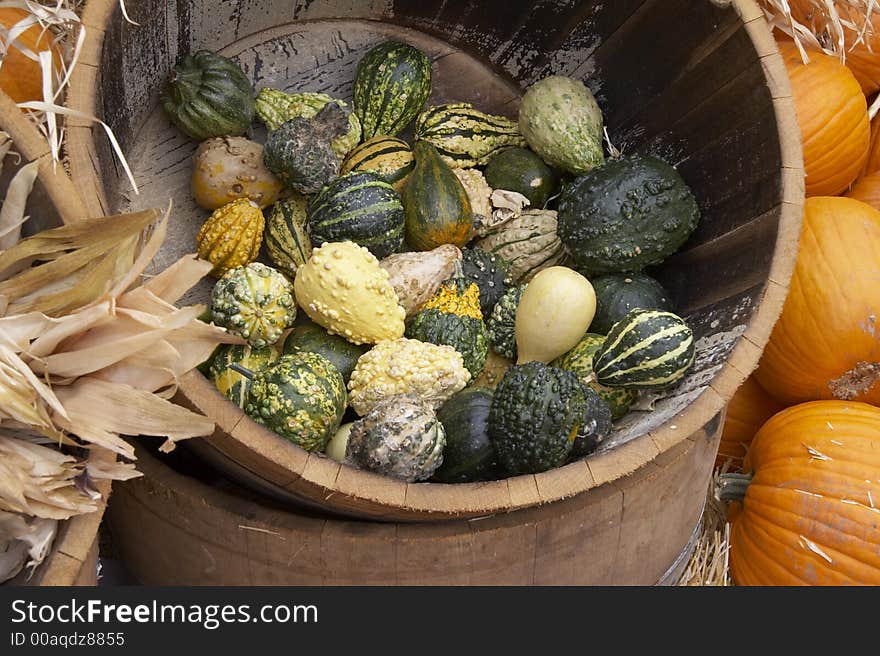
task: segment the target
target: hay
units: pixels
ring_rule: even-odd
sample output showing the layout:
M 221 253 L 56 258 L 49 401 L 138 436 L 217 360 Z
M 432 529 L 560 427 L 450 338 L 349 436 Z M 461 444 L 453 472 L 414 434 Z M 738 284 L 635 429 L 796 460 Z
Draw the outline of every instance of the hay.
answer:
M 678 583 L 681 586 L 732 586 L 729 571 L 729 551 L 730 527 L 726 518 L 726 510 L 724 504 L 717 499 L 716 492 L 719 477 L 726 468 L 723 467 L 717 471 L 708 488 L 706 504 L 701 523 L 700 533 L 695 550 Z

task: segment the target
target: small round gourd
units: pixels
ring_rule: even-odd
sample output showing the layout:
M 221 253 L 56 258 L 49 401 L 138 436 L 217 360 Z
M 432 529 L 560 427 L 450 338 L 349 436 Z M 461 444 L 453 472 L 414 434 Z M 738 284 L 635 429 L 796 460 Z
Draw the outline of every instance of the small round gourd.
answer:
M 596 313 L 590 327 L 591 332 L 606 335 L 613 325 L 624 318 L 634 308 L 666 310 L 671 310 L 671 305 L 666 291 L 658 281 L 645 273 L 624 273 L 622 274 L 610 274 L 598 277 L 591 280 L 597 299 Z
M 444 428 L 429 405 L 413 397 L 405 396 L 391 398 L 378 404 L 365 416 L 353 424 L 346 447 L 346 461 L 364 469 L 409 482 L 425 480 L 431 477 L 443 461 L 443 452 L 446 442 Z
M 283 185 L 263 164 L 263 146 L 243 137 L 219 137 L 206 140 L 199 145 L 193 157 L 193 168 L 191 182 L 193 196 L 198 205 L 205 209 L 214 210 L 234 200 L 244 197 L 262 208 L 275 203 L 283 189 Z
M 232 368 L 231 365 L 236 364 L 255 372 L 279 357 L 279 351 L 274 345 L 261 348 L 253 348 L 248 345 L 224 345 L 219 347 L 209 362 L 208 375 L 217 388 L 230 400 L 242 408 L 245 408 L 251 384 L 251 379 Z
M 400 139 L 383 135 L 379 135 L 366 141 L 349 152 L 342 164 L 341 173 L 345 174 L 354 171 L 367 171 L 377 175 L 399 192 L 402 190 L 410 174 L 415 166 L 415 162 L 412 150 L 406 142 Z
M 489 315 L 497 303 L 507 290 L 511 282 L 508 264 L 500 256 L 488 253 L 479 247 L 463 249 L 462 268 L 464 276 L 477 284 L 480 292 L 480 307 L 484 317 Z
M 285 354 L 294 353 L 298 351 L 305 351 L 319 353 L 329 360 L 340 373 L 347 384 L 360 356 L 367 352 L 368 346 L 356 345 L 338 335 L 331 335 L 322 327 L 312 322 L 308 321 L 294 327 L 285 340 L 283 350 Z
M 443 455 L 443 463 L 433 476 L 432 480 L 443 483 L 460 483 L 491 480 L 497 477 L 497 468 L 494 450 L 489 434 L 488 420 L 492 399 L 492 391 L 484 388 L 470 387 L 456 394 L 438 410 L 437 416 L 444 428 L 446 435 L 446 445 Z
M 540 271 L 526 287 L 516 311 L 515 328 L 518 364 L 534 361 L 547 363 L 571 349 L 585 333 L 594 316 L 596 305 L 596 297 L 590 282 L 582 275 L 566 267 L 557 266 Z
M 516 311 L 526 287 L 525 285 L 518 285 L 508 289 L 496 304 L 487 320 L 487 326 L 490 343 L 495 352 L 505 358 L 515 360 L 517 356 L 515 329 Z
M 558 176 L 541 158 L 529 149 L 516 147 L 507 149 L 495 155 L 489 162 L 485 171 L 485 178 L 491 188 L 517 192 L 529 199 L 530 207 L 540 209 L 544 207 L 558 186 Z
M 198 256 L 214 264 L 211 275 L 220 277 L 230 270 L 253 262 L 258 256 L 265 226 L 264 215 L 257 204 L 247 199 L 237 199 L 214 211 L 200 229 L 196 239 Z

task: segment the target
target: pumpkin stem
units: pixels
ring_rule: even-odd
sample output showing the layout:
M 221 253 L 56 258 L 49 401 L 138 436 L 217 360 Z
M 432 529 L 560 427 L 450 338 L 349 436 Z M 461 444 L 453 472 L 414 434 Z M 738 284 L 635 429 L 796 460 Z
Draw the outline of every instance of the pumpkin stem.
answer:
M 716 491 L 716 495 L 722 502 L 738 501 L 742 501 L 745 497 L 747 489 L 753 478 L 753 474 L 729 473 L 721 475 Z
M 249 380 L 253 380 L 255 375 L 253 371 L 244 367 L 237 363 L 234 363 L 229 366 L 229 368 L 244 376 Z

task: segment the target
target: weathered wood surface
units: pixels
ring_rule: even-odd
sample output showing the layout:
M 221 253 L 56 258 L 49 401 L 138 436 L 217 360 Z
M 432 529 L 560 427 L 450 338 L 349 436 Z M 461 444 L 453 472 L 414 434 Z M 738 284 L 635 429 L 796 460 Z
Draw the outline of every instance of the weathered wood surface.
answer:
M 702 212 L 701 226 L 681 251 L 653 272 L 667 285 L 676 307 L 692 326 L 697 338 L 697 362 L 688 377 L 655 403 L 653 412 L 633 412 L 617 425 L 614 437 L 592 458 L 548 473 L 477 486 L 409 485 L 357 471 L 303 451 L 255 425 L 196 374 L 188 377 L 180 388 L 185 401 L 216 419 L 219 430 L 199 446 L 206 457 L 251 481 L 262 480 L 280 497 L 305 499 L 344 513 L 403 520 L 472 516 L 560 499 L 628 474 L 679 443 L 716 415 L 755 366 L 781 307 L 795 258 L 804 188 L 799 135 L 782 62 L 754 1 L 624 0 L 617 2 L 387 1 L 383 2 L 235 0 L 210 9 L 203 0 L 173 3 L 151 0 L 138 3 L 145 28 L 126 26 L 111 0 L 90 0 L 84 14 L 104 40 L 104 48 L 90 46 L 95 66 L 71 96 L 73 106 L 100 108 L 125 145 L 143 189 L 135 198 L 120 177 L 101 135 L 84 128 L 70 130 L 70 154 L 83 188 L 101 188 L 106 209 L 165 205 L 171 196 L 175 204 L 174 237 L 160 256 L 160 266 L 194 249 L 194 235 L 207 214 L 195 207 L 189 193 L 189 158 L 195 146 L 173 130 L 155 104 L 159 87 L 172 63 L 184 53 L 206 46 L 237 58 L 256 85 L 328 92 L 349 101 L 355 62 L 368 46 L 389 37 L 403 38 L 425 49 L 433 59 L 436 85 L 433 101 L 473 99 L 485 110 L 515 115 L 518 91 L 550 73 L 579 76 L 591 87 L 601 105 L 613 144 L 627 152 L 654 153 L 674 163 L 695 193 Z M 210 283 L 206 282 L 188 300 L 206 300 Z

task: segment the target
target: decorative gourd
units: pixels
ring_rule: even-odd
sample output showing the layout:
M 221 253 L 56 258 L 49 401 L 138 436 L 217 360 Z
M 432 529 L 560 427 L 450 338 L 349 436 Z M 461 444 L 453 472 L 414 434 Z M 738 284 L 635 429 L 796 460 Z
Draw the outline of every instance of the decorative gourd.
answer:
M 363 140 L 368 140 L 377 135 L 395 136 L 404 130 L 421 111 L 431 92 L 431 63 L 423 52 L 405 43 L 389 41 L 371 48 L 358 64 L 353 94 L 355 111 L 361 123 Z
M 315 194 L 338 175 L 340 167 L 340 159 L 331 146 L 348 129 L 347 114 L 335 103 L 327 103 L 313 118 L 295 118 L 285 122 L 276 130 L 270 133 L 264 148 L 264 163 L 288 188 L 303 194 Z
M 499 355 L 494 351 L 491 348 L 488 353 L 486 363 L 479 377 L 472 382 L 472 387 L 479 388 L 484 388 L 492 390 L 496 389 L 507 370 L 514 365 L 513 361 Z
M 559 182 L 557 174 L 537 155 L 527 148 L 516 147 L 507 149 L 493 156 L 486 167 L 485 172 L 486 181 L 492 189 L 500 189 L 520 193 L 528 199 L 532 208 L 543 208 L 555 192 Z
M 274 345 L 256 349 L 246 345 L 221 345 L 212 357 L 209 364 L 208 375 L 217 388 L 230 400 L 243 409 L 245 408 L 252 380 L 229 367 L 233 364 L 238 364 L 252 371 L 258 371 L 279 357 L 278 349 Z
M 231 202 L 214 211 L 198 232 L 196 241 L 198 256 L 214 264 L 210 274 L 218 278 L 234 268 L 250 264 L 257 258 L 262 240 L 265 226 L 264 216 L 258 205 L 251 201 L 243 198 Z
M 583 390 L 585 394 L 586 404 L 586 409 L 582 424 L 574 441 L 569 460 L 573 460 L 586 457 L 596 451 L 601 444 L 611 433 L 613 428 L 612 417 L 612 410 L 606 402 L 593 388 L 585 386 Z
M 471 378 L 460 353 L 450 346 L 443 346 L 403 338 L 394 340 L 382 341 L 359 359 L 348 384 L 350 405 L 359 416 L 364 416 L 379 402 L 388 398 L 409 394 L 429 404 L 436 409 L 457 392 L 464 388 Z
M 53 32 L 43 29 L 42 25 L 32 25 L 17 35 L 14 43 L 8 43 L 8 34 L 19 21 L 33 17 L 31 13 L 23 9 L 3 6 L 0 10 L 0 25 L 5 30 L 3 42 L 6 46 L 0 70 L 0 89 L 16 103 L 43 100 L 42 79 L 42 70 L 39 62 L 27 56 L 25 52 L 29 51 L 38 55 L 42 52 L 51 51 L 53 68 L 56 72 L 60 72 L 63 59 L 61 49 L 53 43 Z
M 791 84 L 799 126 L 801 131 L 807 197 L 841 194 L 856 179 L 867 157 L 870 129 L 866 100 L 857 81 L 849 69 L 836 58 L 814 50 L 809 50 L 810 63 L 804 64 L 797 47 L 790 41 L 779 41 L 778 45 L 785 62 Z
M 430 250 L 444 244 L 451 244 L 461 247 L 471 240 L 473 228 L 473 213 L 467 193 L 461 183 L 439 156 L 435 148 L 426 142 L 417 142 L 414 148 L 416 165 L 407 182 L 402 195 L 406 216 L 406 243 L 415 250 Z
M 436 295 L 429 300 L 415 315 L 406 328 L 406 337 L 428 343 L 451 346 L 461 353 L 464 363 L 472 378 L 476 378 L 484 367 L 488 351 L 488 335 L 480 309 L 480 293 L 478 285 L 462 276 L 459 264 L 456 264 L 457 271 L 454 277 L 442 283 Z
M 540 272 L 529 282 L 516 309 L 515 330 L 518 364 L 534 361 L 546 363 L 567 352 L 575 346 L 587 330 L 594 316 L 596 305 L 596 297 L 590 282 L 582 275 L 565 267 L 551 267 Z
M 488 420 L 493 396 L 491 390 L 471 387 L 458 393 L 446 402 L 437 413 L 437 418 L 444 427 L 446 438 L 442 465 L 434 474 L 432 480 L 443 483 L 461 483 L 491 480 L 497 477 L 497 468 L 493 446 L 489 436 Z
M 733 471 L 740 471 L 743 459 L 751 442 L 763 424 L 778 412 L 784 409 L 783 405 L 771 397 L 757 382 L 752 375 L 738 389 L 728 404 L 723 428 L 716 459 L 716 466 L 720 467 L 730 460 Z
M 515 361 L 517 354 L 515 328 L 516 311 L 525 289 L 525 285 L 518 285 L 508 289 L 495 305 L 487 321 L 489 340 L 493 350 L 505 358 Z
M 307 214 L 308 198 L 295 193 L 288 198 L 273 205 L 266 219 L 265 240 L 266 250 L 271 261 L 290 278 L 293 279 L 298 268 L 310 258 L 313 248 L 307 230 Z
M 585 389 L 574 374 L 537 362 L 513 366 L 505 373 L 494 394 L 489 417 L 489 430 L 501 474 L 508 476 L 539 473 L 560 466 L 566 462 L 572 451 L 574 442 L 586 418 L 587 406 Z
M 440 284 L 454 274 L 456 262 L 462 259 L 462 251 L 454 245 L 447 244 L 425 252 L 410 252 L 393 254 L 380 261 L 380 266 L 389 273 L 389 280 L 397 295 L 400 305 L 405 309 L 407 318 L 411 317 L 438 291 Z
M 410 174 L 415 166 L 415 160 L 410 146 L 404 141 L 400 139 L 383 135 L 378 135 L 366 141 L 352 150 L 342 164 L 341 173 L 344 174 L 353 171 L 364 171 L 373 173 L 392 186 L 396 191 L 401 192 Z
M 346 111 L 348 122 L 347 131 L 333 140 L 331 145 L 340 160 L 360 142 L 361 128 L 358 117 L 353 113 L 347 111 L 347 103 L 322 93 L 303 92 L 289 94 L 279 90 L 268 88 L 262 88 L 255 99 L 255 113 L 271 132 L 276 130 L 285 122 L 294 118 L 311 119 L 330 102 Z
M 211 137 L 242 135 L 250 128 L 254 117 L 254 97 L 252 85 L 237 63 L 232 60 L 204 49 L 184 58 L 182 62 L 174 66 L 167 82 L 160 95 L 160 102 L 166 114 L 174 125 L 191 138 L 201 141 Z
M 477 241 L 476 246 L 491 254 L 501 257 L 509 266 L 510 275 L 514 283 L 527 283 L 541 270 L 562 264 L 566 258 L 565 249 L 557 234 L 557 212 L 548 210 L 527 210 L 516 217 L 507 221 L 489 235 Z
M 506 291 L 511 282 L 508 265 L 501 257 L 489 253 L 478 247 L 463 249 L 462 269 L 464 276 L 478 285 L 480 292 L 480 306 L 484 316 L 488 316 Z
M 313 245 L 319 246 L 327 242 L 351 241 L 368 249 L 372 254 L 381 259 L 397 251 L 403 243 L 404 221 L 404 211 L 399 194 L 378 176 L 368 172 L 351 172 L 334 180 L 324 187 L 310 202 L 307 210 L 309 234 Z
M 393 340 L 403 336 L 405 312 L 399 304 L 387 272 L 379 266 L 379 262 L 367 249 L 350 242 L 331 242 L 314 249 L 311 257 L 297 272 L 294 287 L 297 301 L 311 319 L 328 330 L 332 334 L 338 334 L 354 344 L 373 344 L 383 340 Z
M 345 458 L 347 445 L 353 425 L 353 421 L 341 425 L 335 434 L 330 440 L 325 448 L 325 454 L 329 457 L 339 462 L 344 462 Z
M 474 218 L 474 225 L 489 222 L 493 211 L 491 200 L 493 190 L 489 187 L 483 174 L 479 169 L 452 169 L 454 175 L 459 179 L 467 194 Z
M 193 157 L 193 168 L 191 182 L 193 196 L 198 205 L 205 209 L 214 210 L 232 201 L 243 198 L 252 201 L 262 208 L 275 203 L 283 189 L 283 185 L 263 164 L 263 146 L 243 137 L 218 137 L 205 140 L 198 147 Z
M 637 390 L 618 387 L 607 387 L 597 382 L 593 371 L 593 356 L 604 344 L 606 337 L 602 335 L 591 333 L 587 333 L 570 351 L 552 361 L 551 365 L 575 373 L 581 381 L 596 392 L 599 396 L 609 407 L 612 419 L 617 420 L 625 416 L 638 398 Z
M 597 303 L 596 312 L 590 327 L 591 332 L 606 334 L 614 324 L 623 319 L 632 309 L 639 308 L 645 309 L 672 310 L 666 291 L 658 281 L 644 273 L 622 273 L 620 274 L 609 274 L 590 280 L 596 295 Z
M 880 344 L 876 328 L 880 298 L 880 212 L 851 198 L 807 198 L 797 259 L 785 304 L 764 351 L 756 376 L 759 383 L 776 398 L 788 405 L 808 400 L 827 399 L 855 400 L 880 405 Z
M 700 215 L 696 200 L 688 187 L 674 168 L 661 160 L 650 156 L 634 155 L 608 160 L 605 164 L 578 178 L 564 188 L 559 202 L 558 217 L 558 233 L 578 268 L 589 275 L 615 272 L 638 271 L 649 265 L 658 264 L 681 247 L 696 228 Z
M 650 389 L 664 389 L 672 386 L 682 378 L 693 364 L 695 357 L 694 335 L 684 320 L 672 313 L 654 310 L 634 309 L 625 318 L 613 326 L 602 346 L 594 353 L 593 367 L 597 382 L 605 386 Z
M 603 120 L 601 110 L 589 89 L 579 80 L 562 76 L 551 76 L 539 81 L 530 87 L 523 96 L 519 112 L 519 128 L 532 150 L 550 165 L 574 174 L 583 174 L 603 163 Z
M 818 401 L 794 406 L 775 415 L 757 433 L 742 466 L 746 474 L 729 474 L 723 478 L 720 497 L 733 502 L 728 511 L 730 522 L 730 571 L 736 585 L 880 585 L 880 531 L 878 527 L 877 500 L 880 496 L 880 408 L 856 402 Z
M 443 455 L 446 439 L 444 428 L 429 405 L 413 397 L 404 396 L 388 399 L 377 405 L 365 416 L 352 425 L 346 448 L 346 462 L 367 470 L 409 482 L 425 480 L 431 477 L 443 461 Z
M 299 351 L 315 352 L 325 357 L 339 372 L 347 385 L 359 357 L 368 351 L 368 346 L 356 345 L 337 335 L 331 335 L 321 327 L 311 322 L 305 322 L 296 325 L 286 338 L 283 347 L 283 353 L 290 354 Z
M 340 426 L 347 402 L 345 385 L 341 375 L 327 359 L 316 353 L 303 351 L 284 355 L 259 371 L 254 372 L 246 409 L 247 414 L 259 423 L 308 451 L 323 451 Z
M 517 123 L 503 116 L 490 115 L 477 110 L 471 103 L 449 103 L 430 107 L 418 117 L 415 128 L 415 137 L 417 141 L 425 141 L 433 145 L 446 163 L 453 168 L 469 168 L 486 165 L 494 155 L 506 148 L 526 145 Z

